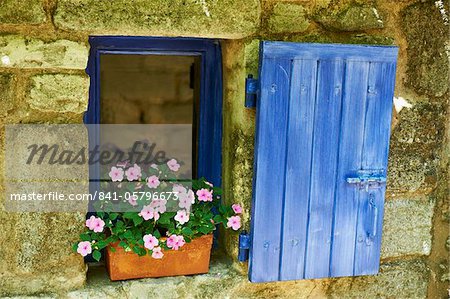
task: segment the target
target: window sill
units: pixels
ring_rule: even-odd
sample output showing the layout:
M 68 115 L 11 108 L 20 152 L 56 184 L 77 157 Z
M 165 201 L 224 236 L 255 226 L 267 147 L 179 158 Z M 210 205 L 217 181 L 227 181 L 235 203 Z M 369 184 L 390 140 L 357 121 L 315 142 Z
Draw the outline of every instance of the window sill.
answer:
M 241 273 L 233 267 L 232 263 L 226 260 L 213 257 L 210 266 L 210 271 L 206 274 L 187 276 L 138 279 L 125 281 L 110 281 L 104 265 L 100 264 L 94 264 L 89 266 L 87 277 L 87 283 L 85 288 L 73 291 L 68 294 L 68 298 L 106 298 L 113 297 L 126 298 L 161 297 L 162 292 L 165 298 L 171 298 L 210 297 L 228 290 L 232 291 L 236 287 L 244 283 L 248 282 L 247 276 Z

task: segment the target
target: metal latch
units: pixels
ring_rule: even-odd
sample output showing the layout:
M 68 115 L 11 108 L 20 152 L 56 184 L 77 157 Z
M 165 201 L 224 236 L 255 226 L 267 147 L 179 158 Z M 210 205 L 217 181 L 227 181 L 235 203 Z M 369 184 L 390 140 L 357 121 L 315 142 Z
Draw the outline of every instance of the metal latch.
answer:
M 239 242 L 238 259 L 240 262 L 244 262 L 248 260 L 249 256 L 250 242 L 250 236 L 245 230 L 241 232 L 239 236 Z
M 253 74 L 252 76 L 250 73 L 246 79 L 245 88 L 245 107 L 250 108 L 254 108 L 256 107 L 256 103 L 258 88 L 259 88 L 258 84 L 258 80 L 253 78 Z
M 367 191 L 371 189 L 381 188 L 386 182 L 386 177 L 384 169 L 377 169 L 373 170 L 360 170 L 356 172 L 356 175 L 347 177 L 347 183 L 352 184 L 359 185 L 360 189 L 364 189 Z

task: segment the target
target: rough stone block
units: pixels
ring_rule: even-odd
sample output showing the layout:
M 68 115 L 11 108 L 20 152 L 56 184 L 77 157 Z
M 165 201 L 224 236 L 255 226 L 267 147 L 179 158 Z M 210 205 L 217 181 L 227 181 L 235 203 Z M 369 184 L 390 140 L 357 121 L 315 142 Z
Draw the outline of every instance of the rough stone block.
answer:
M 306 31 L 310 23 L 307 17 L 305 8 L 301 5 L 290 3 L 285 3 L 279 2 L 274 5 L 272 12 L 268 20 L 268 26 L 270 31 L 274 33 L 287 32 L 302 32 Z
M 438 152 L 444 139 L 443 135 L 445 131 L 445 108 L 439 104 L 432 104 L 424 101 L 414 103 L 411 109 L 404 108 L 397 116 L 398 122 L 392 133 L 391 137 L 388 176 L 388 190 L 398 192 L 415 192 L 426 193 L 435 187 L 437 178 L 437 169 L 440 157 Z
M 325 9 L 318 14 L 315 19 L 328 30 L 341 31 L 361 31 L 371 29 L 378 29 L 384 27 L 383 21 L 377 9 L 378 8 L 362 5 L 351 5 L 336 11 Z
M 390 152 L 389 159 L 387 186 L 387 190 L 394 193 L 399 192 L 403 193 L 406 192 L 413 193 L 417 192 L 423 194 L 428 194 L 436 184 L 435 169 L 436 161 L 430 159 L 420 154 L 414 153 L 407 153 L 400 148 L 393 147 Z
M 448 25 L 445 25 L 438 10 L 432 0 L 425 2 L 418 2 L 405 8 L 402 12 L 402 29 L 406 37 L 408 43 L 407 52 L 408 59 L 407 70 L 407 78 L 406 82 L 409 87 L 421 93 L 425 93 L 430 95 L 441 96 L 449 89 L 450 84 L 448 79 L 450 74 L 449 61 L 449 53 L 446 52 L 445 44 L 448 40 Z
M 139 0 L 135 1 L 119 0 L 114 1 L 104 0 L 60 0 L 54 16 L 54 21 L 57 27 L 68 30 L 83 30 L 91 33 L 108 34 L 142 35 L 205 36 L 231 38 L 243 37 L 253 34 L 259 26 L 260 4 L 258 0 L 242 1 L 231 0 L 215 1 L 207 1 L 181 0 L 169 1 L 161 0 L 155 1 Z
M 0 23 L 17 24 L 35 24 L 42 23 L 46 20 L 46 16 L 45 12 L 43 8 L 43 0 L 2 0 L 0 3 Z
M 8 110 L 12 109 L 13 105 L 13 76 L 9 74 L 0 74 L 0 115 L 4 115 L 6 114 Z
M 418 299 L 427 297 L 427 291 L 429 276 L 429 271 L 425 263 L 421 260 L 412 260 L 385 264 L 381 266 L 380 273 L 375 276 L 364 276 L 352 278 L 342 278 L 334 280 L 327 292 L 330 298 L 414 298 Z
M 2 67 L 38 68 L 54 68 L 83 69 L 86 67 L 88 55 L 87 45 L 67 40 L 59 40 L 51 42 L 45 42 L 39 39 L 15 35 L 7 35 L 5 36 L 0 36 L 0 56 L 9 58 L 9 63 L 3 63 Z
M 78 113 L 82 113 L 87 109 L 88 97 L 88 78 L 80 75 L 56 74 L 45 74 L 32 77 L 32 84 L 29 96 L 27 100 L 31 108 L 43 111 L 50 111 L 63 113 L 67 112 Z
M 382 258 L 395 257 L 406 255 L 429 255 L 431 250 L 432 240 L 431 231 L 434 206 L 434 201 L 424 197 L 410 199 L 399 199 L 387 200 L 385 204 L 385 210 L 383 226 L 383 230 L 381 254 Z
M 53 293 L 82 287 L 86 278 L 86 267 L 81 256 L 71 252 L 71 243 L 77 239 L 83 228 L 85 213 L 7 213 L 0 211 L 0 230 L 7 234 L 0 234 L 0 296 L 45 293 Z

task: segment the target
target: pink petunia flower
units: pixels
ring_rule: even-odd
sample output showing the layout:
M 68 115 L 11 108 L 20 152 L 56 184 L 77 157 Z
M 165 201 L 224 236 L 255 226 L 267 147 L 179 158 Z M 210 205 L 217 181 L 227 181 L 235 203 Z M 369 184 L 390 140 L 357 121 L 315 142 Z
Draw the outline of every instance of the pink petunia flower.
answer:
M 161 213 L 161 214 L 165 212 L 166 210 L 166 208 L 167 200 L 158 199 L 154 199 L 150 204 L 150 205 L 157 213 Z M 155 220 L 157 220 L 156 218 Z
M 124 172 L 122 168 L 117 168 L 113 166 L 110 171 L 109 174 L 113 182 L 120 182 L 122 181 L 124 176 Z
M 189 210 L 192 204 L 191 201 L 186 197 L 188 196 L 183 196 L 183 197 L 179 199 L 179 203 L 178 204 L 180 208 L 184 209 Z
M 127 169 L 125 173 L 127 177 L 127 180 L 130 181 L 137 180 L 141 175 L 141 168 L 136 164 L 133 165 L 133 166 Z
M 185 241 L 183 236 L 171 235 L 166 241 L 166 246 L 174 250 L 177 250 L 185 244 Z
M 180 210 L 182 211 L 178 211 L 175 217 L 173 218 L 177 221 L 182 225 L 189 221 L 189 214 L 187 214 L 185 210 Z
M 241 226 L 241 220 L 239 216 L 233 216 L 228 218 L 227 227 L 230 228 L 230 227 L 234 230 L 238 230 Z
M 152 251 L 152 257 L 156 259 L 161 259 L 164 255 L 162 251 L 161 247 L 155 247 Z
M 87 219 L 85 223 L 86 227 L 87 227 L 91 230 L 93 230 L 93 225 L 96 218 L 95 216 L 92 216 L 88 219 Z
M 237 214 L 241 214 L 242 212 L 242 207 L 238 204 L 233 204 L 232 207 L 233 211 Z
M 154 175 L 150 176 L 147 180 L 147 186 L 150 188 L 157 188 L 160 184 L 159 178 L 157 176 Z
M 195 196 L 193 191 L 191 190 L 187 191 L 189 192 L 179 194 L 179 207 L 182 208 L 186 209 L 188 210 L 195 201 Z
M 212 191 L 210 191 L 207 189 L 203 189 L 197 190 L 196 195 L 197 193 L 198 199 L 199 201 L 203 201 L 207 202 L 208 201 L 212 201 L 213 199 L 212 195 Z
M 159 244 L 159 242 L 157 238 L 150 234 L 146 234 L 148 235 L 144 235 L 143 239 L 144 243 L 144 247 L 150 250 L 151 250 Z
M 92 253 L 92 249 L 91 245 L 89 241 L 83 241 L 78 244 L 77 252 L 84 257 Z
M 139 214 L 144 220 L 149 220 L 154 218 L 155 217 L 155 213 L 157 214 L 154 209 L 151 205 L 147 205 L 143 207 L 143 208 Z M 159 219 L 159 214 L 158 217 Z M 155 220 L 157 220 L 156 218 Z
M 102 232 L 104 228 L 105 222 L 100 218 L 96 218 L 95 222 L 93 226 L 94 226 L 93 231 L 96 232 Z
M 102 232 L 104 227 L 105 223 L 102 219 L 97 217 L 92 216 L 87 220 L 86 221 L 86 226 L 91 230 L 95 232 Z
M 133 206 L 137 206 L 138 205 L 137 200 L 137 196 L 133 195 L 134 196 L 130 196 L 128 200 L 129 204 Z
M 180 165 L 177 161 L 176 159 L 172 159 L 168 161 L 167 164 L 170 170 L 175 172 L 179 170 L 180 166 Z
M 195 203 L 195 196 L 193 191 L 189 189 L 186 195 L 188 200 L 190 200 L 190 201 L 192 204 Z

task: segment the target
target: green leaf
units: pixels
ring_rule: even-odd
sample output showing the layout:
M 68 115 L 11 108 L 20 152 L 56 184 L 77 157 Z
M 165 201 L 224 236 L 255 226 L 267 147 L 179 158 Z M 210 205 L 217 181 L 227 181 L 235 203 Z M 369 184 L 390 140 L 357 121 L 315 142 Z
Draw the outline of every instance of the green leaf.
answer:
M 213 214 L 210 212 L 205 214 L 204 214 L 202 218 L 204 220 L 209 220 L 213 218 Z
M 92 254 L 92 256 L 96 261 L 100 261 L 101 255 L 100 251 L 96 250 L 94 250 Z
M 221 195 L 222 193 L 222 189 L 219 187 L 213 187 L 213 191 L 215 195 Z
M 91 241 L 91 237 L 89 233 L 90 232 L 88 232 L 80 234 L 80 239 L 83 241 Z
M 123 218 L 128 219 L 132 219 L 139 213 L 135 212 L 126 212 L 123 214 Z
M 137 215 L 137 217 L 132 218 L 134 225 L 137 226 L 143 222 L 143 218 Z
M 155 229 L 153 233 L 153 236 L 159 239 L 160 237 L 161 239 L 161 235 L 159 231 L 159 230 Z
M 116 252 L 116 248 L 112 246 L 111 246 L 108 248 L 112 251 L 110 252 Z
M 225 220 L 224 219 L 221 215 L 216 215 L 213 217 L 213 221 L 216 223 L 219 223 Z
M 110 212 L 109 217 L 111 220 L 115 220 L 118 216 L 118 213 L 111 213 Z
M 145 256 L 147 254 L 147 250 L 145 248 L 141 247 L 140 248 L 139 256 Z
M 142 249 L 140 247 L 136 246 L 135 245 L 132 249 L 134 250 L 132 251 L 139 255 L 141 251 L 140 249 Z
M 166 212 L 166 213 L 161 214 L 160 218 L 158 219 L 158 223 L 163 224 L 169 224 L 172 217 L 176 215 L 173 213 Z
M 182 230 L 182 234 L 185 235 L 189 235 L 187 236 L 193 235 L 193 233 L 192 229 L 188 227 L 184 227 Z
M 97 246 L 99 250 L 105 248 L 108 244 L 108 243 L 102 240 L 102 241 L 97 242 Z
M 78 243 L 74 243 L 72 246 L 72 251 L 77 252 L 78 247 Z
M 120 241 L 119 244 L 120 247 L 124 248 L 128 247 L 127 243 L 124 241 Z
M 198 231 L 204 234 L 208 234 L 212 232 L 212 229 L 211 229 L 207 227 L 202 226 L 196 229 L 198 230 Z
M 115 227 L 122 229 L 125 225 L 123 221 L 119 220 L 115 223 Z
M 133 232 L 131 230 L 127 230 L 129 231 L 127 231 L 122 235 L 127 239 L 133 239 Z

